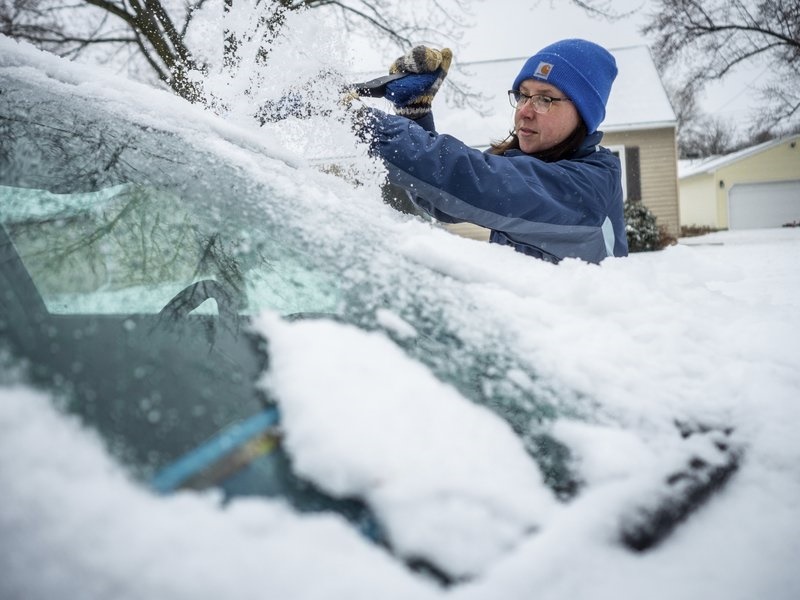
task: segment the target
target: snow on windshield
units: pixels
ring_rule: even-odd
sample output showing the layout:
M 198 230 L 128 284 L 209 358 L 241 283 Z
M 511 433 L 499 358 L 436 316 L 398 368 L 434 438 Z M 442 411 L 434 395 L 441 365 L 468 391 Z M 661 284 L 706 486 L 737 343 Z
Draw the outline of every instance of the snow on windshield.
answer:
M 410 360 L 381 333 L 366 334 L 350 326 L 324 321 L 287 324 L 266 317 L 255 325 L 268 335 L 273 365 L 264 383 L 280 398 L 287 445 L 297 471 L 335 495 L 364 497 L 387 527 L 394 546 L 404 556 L 434 559 L 452 575 L 467 576 L 481 571 L 488 562 L 517 544 L 525 534 L 535 530 L 556 510 L 555 502 L 523 445 L 506 423 L 465 400 L 453 389 L 432 377 L 423 366 Z

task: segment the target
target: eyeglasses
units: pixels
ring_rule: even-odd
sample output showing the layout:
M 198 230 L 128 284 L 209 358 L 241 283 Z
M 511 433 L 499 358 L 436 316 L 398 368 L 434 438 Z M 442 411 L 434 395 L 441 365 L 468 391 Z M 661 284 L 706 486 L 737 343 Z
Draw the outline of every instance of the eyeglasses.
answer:
M 529 101 L 532 105 L 533 109 L 536 113 L 545 114 L 549 111 L 553 103 L 564 101 L 571 101 L 567 97 L 557 98 L 539 94 L 529 95 L 517 90 L 508 90 L 509 103 L 516 109 L 521 108 Z

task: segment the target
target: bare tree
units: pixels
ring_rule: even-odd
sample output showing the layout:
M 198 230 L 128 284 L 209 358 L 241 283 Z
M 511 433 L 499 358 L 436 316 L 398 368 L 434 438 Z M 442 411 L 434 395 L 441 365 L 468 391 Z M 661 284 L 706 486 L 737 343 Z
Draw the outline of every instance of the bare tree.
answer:
M 270 47 L 284 27 L 288 13 L 311 9 L 324 11 L 326 16 L 338 19 L 344 30 L 370 36 L 380 45 L 385 55 L 390 47 L 401 54 L 417 43 L 441 44 L 442 40 L 458 41 L 468 29 L 472 0 L 419 0 L 409 9 L 408 3 L 397 0 L 250 0 L 246 2 L 226 0 L 0 0 L 0 34 L 30 42 L 39 47 L 65 57 L 89 56 L 100 62 L 115 62 L 126 65 L 139 77 L 148 72 L 190 101 L 204 100 L 191 73 L 204 73 L 207 66 L 191 46 L 190 34 L 197 14 L 215 4 L 228 14 L 236 10 L 258 10 L 261 19 L 259 35 L 263 36 L 259 56 L 264 62 L 269 59 Z M 574 4 L 595 15 L 612 16 L 610 0 L 571 0 Z M 226 59 L 233 67 L 237 62 L 237 52 L 242 41 L 229 31 L 224 39 Z M 462 99 L 469 94 L 468 86 L 459 83 L 457 78 L 450 78 L 448 84 Z M 137 68 L 143 61 L 145 69 Z
M 80 0 L 0 0 L 0 34 L 30 42 L 39 47 L 69 58 L 92 53 L 99 60 L 108 61 L 121 54 L 143 58 L 153 74 L 180 95 L 197 101 L 197 89 L 186 75 L 191 72 L 202 72 L 206 66 L 192 51 L 188 36 L 197 12 L 211 4 L 212 0 Z M 420 41 L 441 38 L 457 39 L 465 26 L 462 15 L 468 15 L 471 0 L 427 0 L 417 10 L 409 11 L 403 3 L 389 0 L 256 0 L 242 5 L 243 10 L 258 8 L 261 20 L 262 48 L 261 59 L 268 59 L 270 46 L 283 28 L 288 13 L 310 9 L 325 11 L 339 20 L 346 30 L 370 34 L 398 47 L 404 51 Z M 230 34 L 225 40 L 226 57 L 235 64 L 238 41 Z M 235 0 L 217 0 L 226 13 L 236 10 Z
M 708 82 L 723 79 L 740 65 L 767 64 L 767 79 L 760 90 L 754 86 L 754 93 L 764 96 L 757 117 L 753 121 L 763 131 L 765 125 L 777 134 L 797 126 L 800 121 L 800 5 L 796 1 L 778 0 L 656 0 L 657 8 L 649 25 L 644 28 L 643 33 L 655 35 L 654 53 L 660 70 L 673 74 L 664 77 L 672 80 L 675 87 L 682 87 L 684 95 L 698 94 Z
M 697 158 L 723 154 L 733 151 L 735 147 L 734 137 L 736 129 L 719 116 L 711 116 L 703 112 L 699 105 L 696 85 L 679 85 L 667 79 L 664 84 L 671 103 L 676 115 L 677 127 L 677 143 L 679 158 Z
M 696 158 L 725 155 L 738 149 L 742 144 L 737 145 L 734 139 L 734 132 L 728 123 L 718 117 L 704 115 L 691 123 L 689 127 L 682 131 L 678 139 L 678 147 L 681 158 Z

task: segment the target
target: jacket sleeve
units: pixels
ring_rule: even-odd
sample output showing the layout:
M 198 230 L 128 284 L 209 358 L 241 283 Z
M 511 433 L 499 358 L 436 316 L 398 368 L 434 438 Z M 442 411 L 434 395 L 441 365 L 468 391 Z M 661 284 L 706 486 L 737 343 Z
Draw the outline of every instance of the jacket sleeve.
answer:
M 512 232 L 520 228 L 521 221 L 565 226 L 584 226 L 601 227 L 609 213 L 609 199 L 614 198 L 615 186 L 619 187 L 620 169 L 613 156 L 591 155 L 579 160 L 565 160 L 551 164 L 523 154 L 516 156 L 495 156 L 469 147 L 451 136 L 426 131 L 406 119 L 385 114 L 377 114 L 375 127 L 377 136 L 376 149 L 387 165 L 390 181 L 415 192 L 418 204 L 435 217 L 445 221 L 467 221 L 495 230 Z

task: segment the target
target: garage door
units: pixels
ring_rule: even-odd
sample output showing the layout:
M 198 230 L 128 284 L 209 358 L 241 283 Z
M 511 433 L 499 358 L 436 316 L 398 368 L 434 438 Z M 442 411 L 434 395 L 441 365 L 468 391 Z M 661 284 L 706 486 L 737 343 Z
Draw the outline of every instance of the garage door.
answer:
M 729 209 L 729 229 L 744 229 L 778 227 L 791 222 L 800 222 L 800 181 L 758 183 L 748 184 L 735 184 L 730 190 L 728 195 Z

